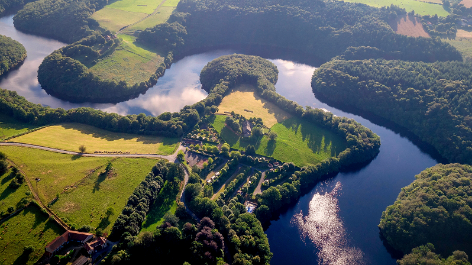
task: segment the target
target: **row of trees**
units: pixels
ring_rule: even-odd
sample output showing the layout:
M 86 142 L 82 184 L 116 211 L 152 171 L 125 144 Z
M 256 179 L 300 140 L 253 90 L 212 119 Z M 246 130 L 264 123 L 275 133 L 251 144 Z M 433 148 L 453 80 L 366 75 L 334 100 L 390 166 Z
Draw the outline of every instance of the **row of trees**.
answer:
M 4 74 L 21 63 L 26 59 L 26 50 L 22 44 L 6 36 L 0 35 L 0 76 Z
M 452 162 L 472 163 L 472 125 L 471 120 L 472 99 L 470 90 L 472 75 L 470 64 L 459 62 L 440 62 L 432 63 L 374 60 L 363 61 L 334 61 L 324 65 L 314 73 L 312 80 L 312 86 L 314 93 L 319 94 L 333 101 L 353 106 L 362 110 L 371 112 L 394 122 L 406 128 L 437 149 L 443 157 Z
M 150 44 L 165 47 L 173 50 L 175 54 L 183 54 L 190 53 L 196 50 L 214 47 L 261 46 L 290 50 L 291 54 L 306 54 L 327 60 L 344 53 L 347 48 L 352 47 L 368 46 L 377 48 L 376 53 L 362 53 L 363 59 L 375 56 L 391 59 L 398 59 L 414 61 L 429 61 L 462 60 L 460 53 L 450 45 L 439 40 L 426 38 L 415 38 L 396 34 L 387 23 L 389 20 L 405 14 L 405 10 L 394 6 L 379 9 L 364 5 L 335 1 L 323 2 L 319 1 L 309 4 L 305 1 L 263 1 L 266 5 L 256 2 L 245 1 L 185 0 L 180 2 L 177 8 L 179 13 L 175 14 L 169 19 L 167 24 L 157 26 L 142 32 L 139 39 Z M 162 40 L 169 40 L 165 44 Z

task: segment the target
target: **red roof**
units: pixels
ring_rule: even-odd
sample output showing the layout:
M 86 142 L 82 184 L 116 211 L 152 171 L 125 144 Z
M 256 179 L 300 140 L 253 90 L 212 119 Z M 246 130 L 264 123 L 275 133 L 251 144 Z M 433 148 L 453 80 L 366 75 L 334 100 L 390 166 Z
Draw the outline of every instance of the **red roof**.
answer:
M 68 241 L 68 235 L 67 230 L 63 235 L 59 236 L 51 242 L 46 246 L 46 252 L 53 253 L 60 247 L 65 243 Z
M 69 233 L 69 238 L 70 240 L 83 241 L 90 237 L 91 235 L 93 238 L 93 234 L 89 233 L 73 231 L 68 231 Z

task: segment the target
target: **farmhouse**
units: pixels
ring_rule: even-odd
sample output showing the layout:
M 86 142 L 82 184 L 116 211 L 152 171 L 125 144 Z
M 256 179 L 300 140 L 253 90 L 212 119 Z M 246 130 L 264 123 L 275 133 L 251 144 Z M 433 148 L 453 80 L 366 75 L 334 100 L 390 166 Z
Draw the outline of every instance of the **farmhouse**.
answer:
M 54 254 L 68 243 L 71 242 L 75 242 L 84 243 L 88 241 L 93 238 L 93 234 L 68 230 L 63 234 L 55 239 L 46 246 L 45 250 L 46 254 L 48 257 L 52 257 Z
M 250 137 L 251 135 L 252 130 L 251 125 L 251 123 L 247 120 L 243 122 L 242 130 L 243 132 L 243 136 L 246 137 Z
M 84 246 L 88 254 L 91 254 L 103 249 L 107 245 L 107 241 L 106 239 L 102 237 L 98 237 L 93 241 L 89 243 L 85 243 Z

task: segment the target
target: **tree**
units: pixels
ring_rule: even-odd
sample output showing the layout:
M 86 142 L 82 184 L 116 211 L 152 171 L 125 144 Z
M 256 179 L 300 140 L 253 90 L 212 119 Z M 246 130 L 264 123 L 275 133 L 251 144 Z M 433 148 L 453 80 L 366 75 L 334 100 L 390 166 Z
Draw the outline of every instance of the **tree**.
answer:
M 177 227 L 178 226 L 179 218 L 175 215 L 168 212 L 164 215 L 163 220 L 164 218 L 164 223 L 168 223 L 172 225 L 173 226 Z
M 213 186 L 211 185 L 205 185 L 204 190 L 204 197 L 212 198 L 210 197 L 212 197 L 214 192 L 213 190 Z
M 84 145 L 80 145 L 82 146 L 79 146 L 79 152 L 81 153 L 85 153 L 86 151 L 86 147 Z
M 6 172 L 8 168 L 8 163 L 4 160 L 0 160 L 0 175 L 3 175 L 5 172 L 6 174 Z
M 255 147 L 253 145 L 249 145 L 247 146 L 245 151 L 246 155 L 254 155 L 256 152 Z
M 107 208 L 106 212 L 106 216 L 108 217 L 115 214 L 115 210 L 114 208 L 110 206 L 110 207 Z
M 202 188 L 201 184 L 197 183 L 193 184 L 187 184 L 187 185 L 185 189 L 185 199 L 190 202 L 191 201 L 202 192 Z
M 229 153 L 230 147 L 228 143 L 224 143 L 221 147 L 221 151 L 224 156 L 229 156 Z
M 185 155 L 183 151 L 181 150 L 180 150 L 177 155 L 177 157 L 179 161 L 184 162 Z
M 268 136 L 269 140 L 273 141 L 277 139 L 278 136 L 277 133 L 276 133 L 272 131 L 271 130 L 268 134 Z
M 238 151 L 233 151 L 230 153 L 230 157 L 234 159 L 239 160 L 241 157 L 241 153 Z

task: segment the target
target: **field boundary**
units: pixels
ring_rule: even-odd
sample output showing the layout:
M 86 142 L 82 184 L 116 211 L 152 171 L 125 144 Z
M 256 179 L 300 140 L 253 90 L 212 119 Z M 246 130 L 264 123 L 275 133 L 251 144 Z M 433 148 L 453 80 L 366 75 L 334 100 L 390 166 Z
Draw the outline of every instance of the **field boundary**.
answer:
M 116 34 L 118 34 L 122 33 L 122 31 L 143 21 L 148 18 L 156 14 L 158 14 L 157 13 L 159 9 L 167 0 L 163 0 L 157 7 L 152 14 L 150 14 L 138 21 L 134 23 L 133 23 L 121 28 Z

